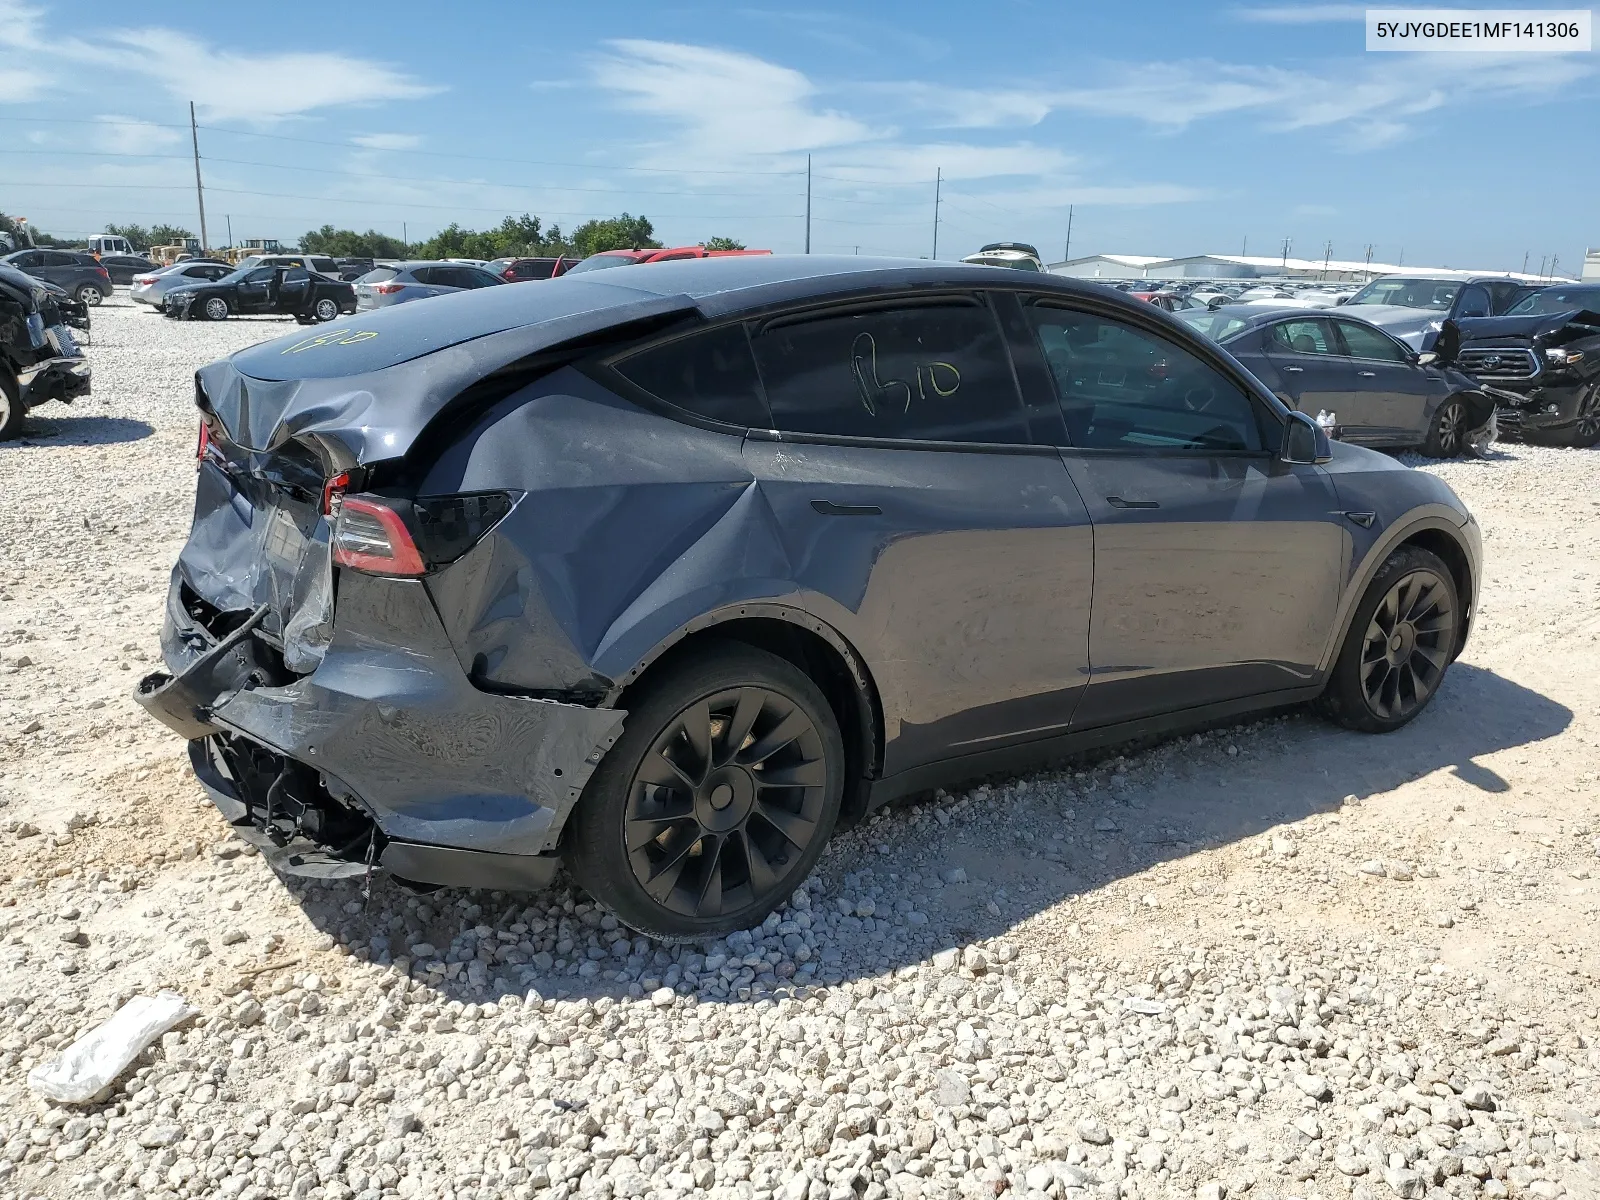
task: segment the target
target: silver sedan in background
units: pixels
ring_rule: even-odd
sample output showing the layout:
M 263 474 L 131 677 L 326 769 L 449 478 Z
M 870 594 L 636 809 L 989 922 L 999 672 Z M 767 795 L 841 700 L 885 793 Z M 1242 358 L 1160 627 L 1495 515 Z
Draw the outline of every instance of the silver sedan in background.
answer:
M 130 299 L 159 309 L 163 307 L 166 292 L 176 287 L 212 282 L 233 271 L 235 267 L 216 260 L 190 260 L 134 276 L 129 291 Z
M 485 287 L 506 285 L 506 280 L 480 267 L 447 261 L 417 261 L 377 267 L 354 282 L 358 312 L 387 307 L 415 300 Z

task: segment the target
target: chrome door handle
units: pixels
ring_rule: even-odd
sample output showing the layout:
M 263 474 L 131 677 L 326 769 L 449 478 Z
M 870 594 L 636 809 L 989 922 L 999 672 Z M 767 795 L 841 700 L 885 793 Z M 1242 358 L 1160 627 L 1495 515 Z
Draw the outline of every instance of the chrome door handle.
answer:
M 1285 373 L 1302 373 L 1304 369 L 1303 367 L 1292 365 L 1287 365 L 1281 368 Z
M 1358 371 L 1356 376 L 1363 378 L 1375 378 L 1377 372 L 1369 371 Z

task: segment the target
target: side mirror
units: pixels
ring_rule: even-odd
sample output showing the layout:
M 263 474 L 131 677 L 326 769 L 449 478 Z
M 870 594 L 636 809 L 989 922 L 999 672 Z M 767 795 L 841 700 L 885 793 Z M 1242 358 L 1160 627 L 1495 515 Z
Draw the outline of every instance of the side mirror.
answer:
M 1285 427 L 1280 456 L 1282 462 L 1300 465 L 1312 465 L 1330 461 L 1332 457 L 1331 442 L 1326 432 L 1313 418 L 1299 411 L 1290 411 Z
M 1425 351 L 1415 356 L 1415 361 L 1417 365 L 1426 367 L 1438 364 L 1440 360 L 1439 354 L 1431 350 Z
M 1347 294 L 1337 297 L 1335 302 L 1336 306 L 1341 306 L 1349 302 L 1350 296 Z

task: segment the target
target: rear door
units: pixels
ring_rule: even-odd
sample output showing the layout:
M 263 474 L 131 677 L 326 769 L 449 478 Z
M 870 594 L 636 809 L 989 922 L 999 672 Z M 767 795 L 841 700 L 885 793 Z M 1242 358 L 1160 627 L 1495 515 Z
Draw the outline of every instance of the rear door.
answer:
M 1339 352 L 1340 348 L 1325 317 L 1288 317 L 1275 322 L 1264 331 L 1262 345 L 1281 381 L 1277 396 L 1287 405 L 1314 417 L 1324 411 L 1334 415 L 1340 425 L 1361 424 L 1361 414 L 1340 410 L 1354 390 L 1354 368 Z
M 1052 448 L 1035 444 L 995 311 L 986 297 L 971 293 L 821 309 L 774 318 L 752 327 L 752 341 L 776 432 L 746 440 L 745 457 L 778 526 L 791 574 L 824 616 L 833 616 L 870 663 L 884 701 L 887 776 L 938 759 L 992 750 L 1065 732 L 1088 679 L 1087 637 L 1092 588 L 1092 534 L 1087 511 Z
M 310 307 L 312 282 L 310 273 L 305 267 L 294 267 L 283 273 L 277 281 L 277 293 L 273 309 L 278 312 L 302 312 Z
M 1355 321 L 1336 317 L 1330 319 L 1354 373 L 1353 390 L 1344 410 L 1363 415 L 1361 428 L 1346 428 L 1345 440 L 1390 446 L 1413 446 L 1422 442 L 1434 398 L 1443 392 L 1443 381 L 1417 364 L 1406 347 L 1380 330 Z
M 1292 691 L 1313 683 L 1338 599 L 1348 547 L 1329 477 L 1318 467 L 1283 464 L 1275 454 L 1281 431 L 1277 418 L 1217 363 L 1208 362 L 1158 329 L 1117 314 L 1038 299 L 1028 308 L 1071 439 L 1060 455 L 1093 520 L 1095 565 L 1090 640 L 1091 680 L 1074 724 L 1084 729 L 1260 695 Z

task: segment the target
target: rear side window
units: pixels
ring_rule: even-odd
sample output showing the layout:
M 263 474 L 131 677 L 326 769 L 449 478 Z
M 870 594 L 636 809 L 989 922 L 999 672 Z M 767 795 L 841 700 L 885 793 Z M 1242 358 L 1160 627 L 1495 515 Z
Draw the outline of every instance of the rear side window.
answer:
M 770 321 L 752 341 L 777 430 L 840 436 L 1025 445 L 1029 439 L 1022 406 L 998 323 L 986 305 L 955 301 L 875 307 Z
M 1086 449 L 1260 451 L 1264 444 L 1260 417 L 1252 400 L 1237 384 L 1186 349 L 1155 334 L 1106 316 L 1038 304 L 1029 307 L 1029 317 L 1051 370 L 1072 445 Z
M 1376 330 L 1349 320 L 1337 320 L 1335 324 L 1350 355 L 1356 358 L 1395 362 L 1407 362 L 1407 356 L 1402 348 L 1387 336 Z
M 555 264 L 554 260 L 545 260 L 525 260 L 516 264 L 515 271 L 518 280 L 543 280 L 551 278 L 554 270 Z
M 1488 291 L 1480 285 L 1468 285 L 1462 293 L 1456 315 L 1462 318 L 1491 316 L 1491 303 Z
M 1279 322 L 1271 327 L 1269 349 L 1296 354 L 1313 355 L 1337 355 L 1339 351 L 1324 320 L 1308 318 Z
M 675 407 L 704 418 L 745 428 L 769 428 L 772 424 L 761 398 L 760 385 L 744 327 L 733 325 L 699 333 L 645 350 L 614 364 L 614 369 L 632 384 Z

